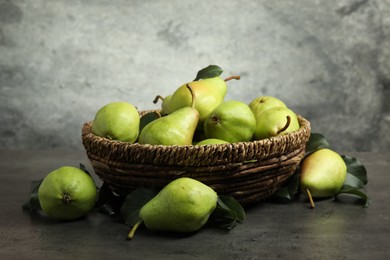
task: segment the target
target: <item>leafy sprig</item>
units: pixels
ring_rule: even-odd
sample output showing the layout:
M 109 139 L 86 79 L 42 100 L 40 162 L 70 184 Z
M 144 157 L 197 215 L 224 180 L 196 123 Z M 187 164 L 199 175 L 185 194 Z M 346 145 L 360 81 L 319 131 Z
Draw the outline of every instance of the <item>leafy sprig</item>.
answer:
M 362 190 L 368 182 L 366 169 L 362 163 L 357 159 L 351 156 L 347 155 L 340 155 L 343 159 L 347 166 L 347 174 L 345 182 L 340 190 L 335 196 L 336 197 L 342 194 L 349 194 L 357 196 L 361 198 L 363 202 L 363 207 L 368 207 L 371 201 L 369 196 Z M 299 166 L 297 170 L 282 187 L 273 194 L 272 199 L 277 201 L 286 202 L 290 202 L 294 200 L 299 192 Z M 319 133 L 311 133 L 306 149 L 305 155 L 303 159 L 318 150 L 326 148 L 331 149 L 331 145 L 329 143 L 323 135 Z

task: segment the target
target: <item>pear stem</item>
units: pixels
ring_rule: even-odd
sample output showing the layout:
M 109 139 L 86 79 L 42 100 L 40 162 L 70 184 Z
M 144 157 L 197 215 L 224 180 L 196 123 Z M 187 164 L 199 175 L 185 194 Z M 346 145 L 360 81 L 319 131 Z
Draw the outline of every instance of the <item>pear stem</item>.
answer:
M 238 76 L 233 75 L 231 76 L 227 77 L 229 78 L 224 79 L 225 83 L 227 81 L 229 81 L 233 79 L 239 80 L 240 78 L 240 76 L 236 75 Z
M 309 199 L 311 209 L 314 209 L 315 207 L 315 206 L 311 193 L 309 189 L 306 189 L 306 192 Z
M 136 223 L 132 228 L 128 234 L 128 239 L 132 240 L 135 234 L 135 233 L 139 226 L 143 221 L 142 219 Z
M 188 84 L 186 85 L 190 92 L 192 97 L 192 101 L 191 106 L 193 108 L 195 108 L 195 102 L 196 98 L 195 93 L 192 87 Z
M 159 99 L 163 101 L 165 98 L 160 95 L 157 95 L 153 101 L 154 105 L 155 104 L 157 103 Z
M 286 117 L 287 121 L 284 127 L 278 130 L 277 133 L 278 134 L 282 133 L 284 131 L 290 126 L 291 120 L 291 118 L 288 114 Z

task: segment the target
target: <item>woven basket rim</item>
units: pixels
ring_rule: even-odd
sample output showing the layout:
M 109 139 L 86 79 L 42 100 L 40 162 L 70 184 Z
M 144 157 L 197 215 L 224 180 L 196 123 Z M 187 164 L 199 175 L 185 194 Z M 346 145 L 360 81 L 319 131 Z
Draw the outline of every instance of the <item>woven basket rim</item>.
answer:
M 123 161 L 129 161 L 137 162 L 162 165 L 163 164 L 177 165 L 174 160 L 181 160 L 185 162 L 178 162 L 178 164 L 189 164 L 188 157 L 197 158 L 201 160 L 208 159 L 206 154 L 213 154 L 215 161 L 211 164 L 222 164 L 232 162 L 240 162 L 273 157 L 283 154 L 289 153 L 300 148 L 306 144 L 310 135 L 310 122 L 297 113 L 300 126 L 298 130 L 287 134 L 260 140 L 254 140 L 246 142 L 240 142 L 224 144 L 186 145 L 157 145 L 133 143 L 129 143 L 105 138 L 94 135 L 91 131 L 93 121 L 85 122 L 82 128 L 82 138 L 83 144 L 87 152 L 101 157 L 110 158 L 121 161 L 120 157 L 124 156 Z M 143 159 L 139 158 L 145 154 L 151 157 Z M 155 161 L 160 157 L 164 158 L 159 162 Z M 155 110 L 147 110 L 142 113 L 154 111 Z M 206 161 L 202 165 L 209 165 Z M 179 155 L 180 159 L 174 158 Z M 225 157 L 230 157 L 227 159 L 222 159 Z
M 262 144 L 270 140 L 281 140 L 288 136 L 296 135 L 296 134 L 305 130 L 310 130 L 310 122 L 299 114 L 297 114 L 298 120 L 300 124 L 300 128 L 296 131 L 287 134 L 258 140 L 254 140 L 243 142 L 239 142 L 224 144 L 211 144 L 193 145 L 195 144 L 187 145 L 160 145 L 148 144 L 132 143 L 109 139 L 107 138 L 98 136 L 92 133 L 92 126 L 93 120 L 85 122 L 82 129 L 83 135 L 88 135 L 88 137 L 93 136 L 94 139 L 114 144 L 119 144 L 131 147 L 141 147 L 160 148 L 185 149 L 189 147 L 198 147 L 207 146 L 211 147 L 234 146 L 238 146 L 244 144 L 253 143 Z M 146 111 L 142 111 L 141 114 L 142 116 L 142 112 L 152 112 L 158 110 L 148 110 Z

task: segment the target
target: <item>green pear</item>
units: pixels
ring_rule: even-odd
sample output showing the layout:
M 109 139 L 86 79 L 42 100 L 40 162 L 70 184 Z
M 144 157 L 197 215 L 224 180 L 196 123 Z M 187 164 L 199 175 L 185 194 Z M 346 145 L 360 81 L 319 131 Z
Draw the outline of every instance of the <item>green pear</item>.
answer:
M 193 137 L 199 121 L 199 115 L 198 111 L 194 107 L 195 95 L 190 86 L 188 85 L 187 91 L 189 91 L 193 98 L 193 102 L 192 106 L 182 108 L 171 113 L 167 115 L 154 120 L 148 124 L 144 127 L 139 135 L 138 142 L 141 144 L 164 145 L 191 145 L 192 143 Z
M 211 112 L 207 117 L 204 122 L 203 128 L 204 128 L 205 135 L 206 139 L 213 138 L 224 140 L 230 143 L 239 142 L 243 142 L 250 141 L 252 138 L 256 124 L 256 120 L 254 115 L 248 105 L 240 101 L 233 100 L 229 100 L 222 103 Z
M 141 208 L 139 215 L 146 227 L 151 230 L 156 231 L 189 232 L 193 232 L 198 230 L 205 225 L 209 217 L 216 207 L 218 198 L 217 194 L 213 189 L 199 181 L 186 177 L 181 177 L 171 182 L 167 185 L 153 198 Z
M 161 115 L 166 115 L 171 113 L 170 106 L 170 100 L 172 96 L 173 95 L 170 95 L 163 97 L 159 95 L 157 95 L 153 101 L 153 103 L 157 104 L 158 100 L 162 100 L 161 109 Z
M 303 159 L 300 168 L 300 187 L 302 192 L 308 195 L 311 202 L 311 206 L 314 207 L 314 204 L 311 198 L 324 198 L 333 196 L 340 190 L 344 183 L 346 178 L 347 170 L 346 164 L 340 155 L 336 152 L 332 150 L 324 148 L 316 151 Z
M 172 95 L 170 102 L 170 111 L 172 112 L 185 107 L 191 106 L 192 102 L 192 98 L 190 94 L 187 89 L 187 85 L 190 85 L 194 92 L 196 96 L 195 108 L 199 111 L 200 119 L 199 117 L 199 122 L 203 122 L 207 115 L 209 115 L 213 109 L 223 102 L 226 92 L 226 82 L 218 76 L 217 77 L 204 79 L 187 83 L 178 88 Z
M 293 111 L 288 108 L 284 107 L 275 107 L 268 109 L 260 114 L 256 119 L 256 126 L 254 132 L 254 139 L 257 140 L 268 138 L 289 133 L 298 130 L 300 126 L 297 116 Z
M 263 112 L 273 107 L 287 107 L 283 101 L 275 97 L 271 96 L 261 96 L 254 98 L 249 104 L 249 106 L 254 114 L 256 118 Z
M 117 140 L 125 142 L 134 143 L 137 138 L 139 133 L 140 117 L 138 111 L 132 104 L 125 102 L 113 102 L 104 106 L 98 110 L 93 121 L 92 126 L 92 133 L 98 136 L 108 138 L 108 139 Z
M 201 145 L 218 144 L 226 144 L 230 143 L 224 140 L 213 138 L 208 138 L 210 139 L 205 139 L 195 144 L 197 145 Z

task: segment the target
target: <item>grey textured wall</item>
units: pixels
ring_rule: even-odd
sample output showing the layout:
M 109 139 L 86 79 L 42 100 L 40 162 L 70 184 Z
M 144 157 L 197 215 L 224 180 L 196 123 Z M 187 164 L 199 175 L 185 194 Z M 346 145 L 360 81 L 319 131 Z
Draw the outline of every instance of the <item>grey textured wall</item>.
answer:
M 65 148 L 83 150 L 80 137 L 82 123 L 92 119 L 97 109 L 109 102 L 121 100 L 131 102 L 142 110 L 159 107 L 151 102 L 156 94 L 167 95 L 183 83 L 192 80 L 198 70 L 210 64 L 217 64 L 225 70 L 223 76 L 234 74 L 242 75 L 242 80 L 229 83 L 228 98 L 249 102 L 254 96 L 271 95 L 282 98 L 292 109 L 311 120 L 313 131 L 323 133 L 336 149 L 346 151 L 390 151 L 390 138 L 388 131 L 390 124 L 390 0 L 331 0 L 327 1 L 299 0 L 268 1 L 264 0 L 197 1 L 141 0 L 126 1 L 92 0 L 0 0 L 0 148 L 24 149 Z

